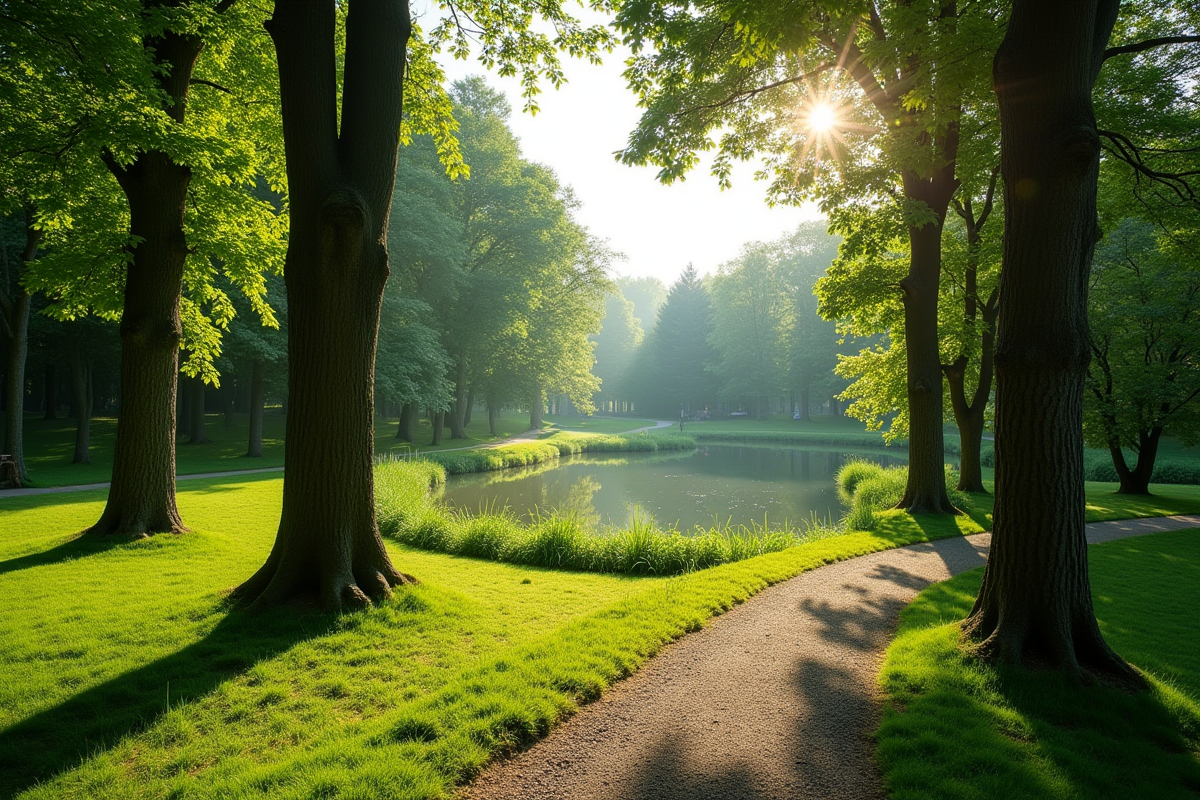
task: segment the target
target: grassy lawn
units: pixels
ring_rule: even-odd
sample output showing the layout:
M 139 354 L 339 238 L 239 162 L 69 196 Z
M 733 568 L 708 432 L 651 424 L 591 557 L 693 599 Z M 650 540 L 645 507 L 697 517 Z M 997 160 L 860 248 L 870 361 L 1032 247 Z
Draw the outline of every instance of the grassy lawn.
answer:
M 74 535 L 101 511 L 103 491 L 6 500 L 0 552 L 0 787 L 0 797 L 443 797 L 493 755 L 542 735 L 558 718 L 637 666 L 663 645 L 766 586 L 827 562 L 959 531 L 966 517 L 929 530 L 897 520 L 878 531 L 842 536 L 672 579 L 567 573 L 441 555 L 390 545 L 397 563 L 424 581 L 374 610 L 338 617 L 292 610 L 250 618 L 223 605 L 222 592 L 255 570 L 269 549 L 280 506 L 281 479 L 267 474 L 254 478 L 200 480 L 180 485 L 180 508 L 193 533 L 129 543 L 84 541 Z
M 40 414 L 26 416 L 25 436 L 26 460 L 35 486 L 57 486 L 106 482 L 111 476 L 113 446 L 115 441 L 116 418 L 98 417 L 91 420 L 91 465 L 70 464 L 74 449 L 75 425 L 73 418 L 45 421 Z M 228 427 L 222 414 L 207 415 L 207 434 L 212 441 L 203 445 L 188 445 L 182 436 L 177 447 L 177 473 L 181 475 L 278 467 L 283 465 L 285 417 L 276 408 L 264 413 L 263 458 L 245 458 L 248 434 L 248 414 L 234 414 Z M 425 445 L 432 437 L 432 426 L 423 419 L 418 427 L 418 449 L 423 453 L 483 445 L 522 433 L 528 428 L 528 413 L 502 412 L 497 426 L 498 436 L 490 436 L 486 414 L 476 414 L 467 428 L 468 439 L 451 440 L 446 432 L 440 446 Z M 653 425 L 649 419 L 600 418 L 581 420 L 578 416 L 547 417 L 546 433 L 563 430 L 603 433 L 618 433 Z M 397 422 L 392 419 L 376 418 L 375 440 L 377 453 L 408 453 L 414 446 L 395 438 Z
M 1197 588 L 1200 584 L 1200 534 L 1192 529 L 1112 542 L 1088 550 L 1096 612 L 1107 642 L 1150 677 L 1151 691 L 1133 695 L 1100 686 L 1074 686 L 1052 675 L 987 666 L 964 657 L 958 647 L 958 621 L 967 615 L 983 578 L 980 569 L 926 589 L 901 615 L 900 628 L 879 678 L 890 703 L 878 734 L 878 756 L 893 800 L 952 798 L 1152 799 L 1195 798 L 1200 789 L 1200 616 L 1196 612 Z M 1088 515 L 1118 512 L 1105 507 Z

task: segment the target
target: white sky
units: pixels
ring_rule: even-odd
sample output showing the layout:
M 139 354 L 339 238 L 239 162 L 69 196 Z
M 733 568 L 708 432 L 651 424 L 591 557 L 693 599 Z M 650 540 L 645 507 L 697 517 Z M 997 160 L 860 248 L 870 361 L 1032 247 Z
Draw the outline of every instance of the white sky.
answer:
M 473 74 L 485 74 L 490 84 L 505 92 L 514 110 L 510 125 L 521 141 L 524 157 L 551 166 L 563 182 L 571 185 L 582 204 L 577 217 L 594 235 L 608 239 L 612 248 L 628 257 L 615 268 L 621 275 L 657 277 L 669 286 L 691 261 L 702 275 L 737 255 L 744 242 L 774 239 L 792 230 L 803 220 L 821 218 L 815 207 L 769 207 L 765 200 L 766 183 L 752 179 L 756 164 L 737 165 L 731 190 L 721 191 L 704 163 L 685 180 L 666 187 L 656 180 L 656 167 L 630 167 L 617 163 L 612 154 L 621 149 L 640 116 L 634 95 L 627 89 L 621 74 L 628 50 L 622 47 L 607 55 L 600 66 L 562 56 L 567 82 L 558 92 L 546 86 L 539 98 L 540 111 L 535 117 L 520 111 L 523 105 L 518 80 L 488 74 L 478 62 L 442 59 L 449 80 Z

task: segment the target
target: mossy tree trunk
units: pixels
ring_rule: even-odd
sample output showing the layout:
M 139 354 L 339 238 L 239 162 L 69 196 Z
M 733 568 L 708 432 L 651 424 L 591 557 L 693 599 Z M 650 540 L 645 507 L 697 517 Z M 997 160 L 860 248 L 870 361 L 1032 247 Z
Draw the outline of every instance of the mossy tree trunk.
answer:
M 376 524 L 373 473 L 374 367 L 382 293 L 389 272 L 386 233 L 396 170 L 406 47 L 411 30 L 407 0 L 372 0 L 350 4 L 345 23 L 345 50 L 341 116 L 337 114 L 336 3 L 332 0 L 277 0 L 268 28 L 278 56 L 291 215 L 290 237 L 285 270 L 288 300 L 289 389 L 283 507 L 275 544 L 264 566 L 234 592 L 236 599 L 261 607 L 310 596 L 331 610 L 362 606 L 390 595 L 392 588 L 412 580 L 393 567 Z
M 1136 684 L 1136 674 L 1108 647 L 1099 630 L 1092 605 L 1085 538 L 1082 413 L 1085 374 L 1090 355 L 1086 306 L 1089 268 L 1097 236 L 1096 199 L 1100 148 L 1090 96 L 1117 13 L 1117 0 L 1066 0 L 1056 3 L 1016 0 L 1007 32 L 995 60 L 994 77 L 999 100 L 1006 217 L 996 353 L 996 493 L 992 545 L 981 590 L 964 629 L 979 656 L 1011 663 L 1046 664 L 1070 674 L 1095 673 Z

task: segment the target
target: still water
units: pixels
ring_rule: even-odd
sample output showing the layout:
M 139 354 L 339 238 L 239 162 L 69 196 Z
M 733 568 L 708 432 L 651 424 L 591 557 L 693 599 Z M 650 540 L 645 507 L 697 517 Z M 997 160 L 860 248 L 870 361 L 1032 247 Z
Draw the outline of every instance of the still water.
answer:
M 450 477 L 443 498 L 449 504 L 469 511 L 506 506 L 527 521 L 540 509 L 573 512 L 595 525 L 626 525 L 635 513 L 653 517 L 661 527 L 675 526 L 684 531 L 719 520 L 737 525 L 767 520 L 772 527 L 788 521 L 799 523 L 812 517 L 839 519 L 842 509 L 835 492 L 834 475 L 850 454 L 846 452 L 743 445 L 709 445 L 683 453 L 586 455 L 563 460 L 554 465 Z M 875 452 L 852 455 L 868 458 L 888 467 L 906 460 Z

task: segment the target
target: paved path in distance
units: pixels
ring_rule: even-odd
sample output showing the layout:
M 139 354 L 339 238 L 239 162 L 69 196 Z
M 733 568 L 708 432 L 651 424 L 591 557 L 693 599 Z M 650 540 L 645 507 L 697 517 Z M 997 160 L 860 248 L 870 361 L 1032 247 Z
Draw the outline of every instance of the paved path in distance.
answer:
M 876 553 L 809 571 L 764 591 L 672 645 L 524 753 L 493 765 L 459 794 L 471 800 L 679 800 L 872 799 L 885 796 L 872 757 L 871 735 L 877 727 L 882 704 L 875 679 L 901 610 L 922 588 L 985 563 L 990 533 L 954 538 Z M 1200 525 L 1200 515 L 1088 524 L 1089 543 Z

